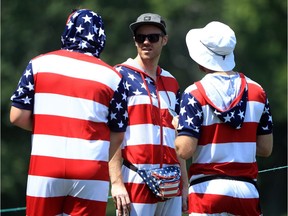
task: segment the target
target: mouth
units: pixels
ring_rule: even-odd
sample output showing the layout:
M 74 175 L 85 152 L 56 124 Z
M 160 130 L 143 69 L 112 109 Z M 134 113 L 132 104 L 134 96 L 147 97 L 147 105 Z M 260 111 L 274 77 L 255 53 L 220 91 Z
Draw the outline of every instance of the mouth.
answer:
M 142 50 L 147 52 L 152 51 L 152 48 L 150 47 L 142 47 Z

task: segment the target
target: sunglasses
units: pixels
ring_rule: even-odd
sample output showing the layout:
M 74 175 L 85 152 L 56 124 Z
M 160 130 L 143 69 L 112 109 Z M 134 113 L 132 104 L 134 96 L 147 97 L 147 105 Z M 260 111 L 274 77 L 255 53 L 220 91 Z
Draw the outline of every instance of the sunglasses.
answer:
M 148 35 L 142 34 L 136 34 L 134 37 L 136 42 L 139 43 L 143 43 L 146 39 L 147 38 L 149 42 L 154 43 L 158 42 L 159 41 L 159 37 L 161 36 L 165 36 L 162 34 L 146 34 Z

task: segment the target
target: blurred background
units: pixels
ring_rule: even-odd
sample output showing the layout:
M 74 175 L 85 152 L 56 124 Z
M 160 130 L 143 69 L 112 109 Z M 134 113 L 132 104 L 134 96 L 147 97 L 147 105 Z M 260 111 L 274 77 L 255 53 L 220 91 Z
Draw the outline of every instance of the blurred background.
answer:
M 257 81 L 266 90 L 272 110 L 274 125 L 274 148 L 271 158 L 258 158 L 260 172 L 258 178 L 262 209 L 265 216 L 287 216 L 287 168 L 277 169 L 273 168 L 287 166 L 287 0 L 240 0 L 208 0 L 204 1 L 196 0 L 120 0 L 111 0 L 107 1 L 95 0 L 51 0 L 47 1 L 43 0 L 17 1 L 1 0 L 1 11 L 1 209 L 25 208 L 25 195 L 29 157 L 31 149 L 31 134 L 13 126 L 9 122 L 10 98 L 15 89 L 19 79 L 30 59 L 40 54 L 60 48 L 60 39 L 68 14 L 75 8 L 86 8 L 91 9 L 100 14 L 104 20 L 107 39 L 106 46 L 101 56 L 103 60 L 112 65 L 123 62 L 129 57 L 136 57 L 136 51 L 128 25 L 135 20 L 141 13 L 152 12 L 160 14 L 166 20 L 168 28 L 169 42 L 163 50 L 160 65 L 174 75 L 178 80 L 182 91 L 189 85 L 203 77 L 196 65 L 190 58 L 185 43 L 186 33 L 192 28 L 202 28 L 209 22 L 214 20 L 223 22 L 229 25 L 236 33 L 237 41 L 235 52 L 236 64 L 235 71 L 243 72 L 247 76 Z M 107 209 L 107 216 L 115 215 L 115 210 L 110 198 Z M 2 213 L 2 215 L 26 215 L 24 210 Z

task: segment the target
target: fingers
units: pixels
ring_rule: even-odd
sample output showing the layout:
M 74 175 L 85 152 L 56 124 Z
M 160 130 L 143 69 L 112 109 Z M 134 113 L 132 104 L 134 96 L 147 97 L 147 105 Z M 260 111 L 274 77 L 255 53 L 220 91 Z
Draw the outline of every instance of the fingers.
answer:
M 182 212 L 186 214 L 188 214 L 188 198 L 189 200 L 188 195 L 184 195 L 183 197 L 182 195 Z
M 129 213 L 131 209 L 130 204 L 130 200 L 128 196 L 120 195 L 113 197 L 114 204 L 117 210 L 117 215 L 120 216 L 129 216 Z

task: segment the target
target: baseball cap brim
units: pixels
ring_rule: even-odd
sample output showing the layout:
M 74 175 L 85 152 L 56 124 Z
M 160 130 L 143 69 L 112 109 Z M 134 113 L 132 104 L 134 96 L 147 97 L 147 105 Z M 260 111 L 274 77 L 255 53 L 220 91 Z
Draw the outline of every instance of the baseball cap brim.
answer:
M 148 21 L 144 21 L 146 22 L 135 22 L 131 24 L 130 25 L 129 27 L 134 34 L 137 29 L 138 28 L 143 25 L 153 25 L 161 29 L 164 34 L 166 35 L 166 30 L 164 26 L 163 24 L 162 26 L 162 24 L 150 21 L 150 22 Z

